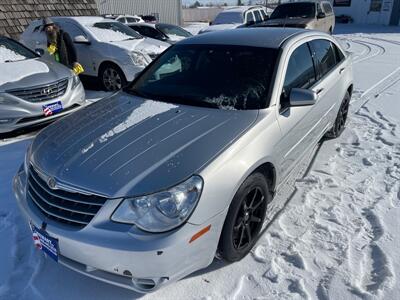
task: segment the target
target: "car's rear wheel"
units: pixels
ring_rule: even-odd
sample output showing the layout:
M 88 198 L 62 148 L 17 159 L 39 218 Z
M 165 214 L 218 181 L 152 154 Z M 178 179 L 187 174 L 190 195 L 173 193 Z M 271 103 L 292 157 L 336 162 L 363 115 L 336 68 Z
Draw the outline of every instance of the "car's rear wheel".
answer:
M 248 254 L 256 242 L 263 224 L 265 217 L 267 205 L 271 196 L 269 192 L 267 180 L 261 173 L 254 173 L 246 179 L 237 192 L 230 206 L 221 235 L 219 246 L 219 252 L 224 259 L 231 262 L 238 261 Z
M 347 116 L 348 118 L 349 106 L 351 97 L 348 91 L 346 94 L 342 102 L 340 107 L 334 124 L 332 128 L 326 133 L 325 137 L 330 138 L 336 138 L 340 136 L 344 130 L 346 126 Z
M 122 89 L 127 83 L 127 81 L 124 74 L 120 68 L 116 65 L 114 64 L 108 63 L 103 65 L 102 65 L 99 72 L 99 79 L 102 86 L 104 90 L 109 91 L 114 91 Z

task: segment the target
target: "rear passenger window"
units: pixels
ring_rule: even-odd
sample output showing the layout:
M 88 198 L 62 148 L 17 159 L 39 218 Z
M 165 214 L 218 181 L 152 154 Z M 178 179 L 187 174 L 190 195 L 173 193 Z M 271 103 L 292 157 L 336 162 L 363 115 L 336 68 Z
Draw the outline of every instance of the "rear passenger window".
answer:
M 334 44 L 332 44 L 333 49 L 334 49 L 336 60 L 336 64 L 339 64 L 345 57 L 341 50 Z
M 326 14 L 331 14 L 332 12 L 332 8 L 330 4 L 328 3 L 323 3 L 323 7 Z
M 254 22 L 255 22 L 254 16 L 252 12 L 248 12 L 246 17 L 247 21 L 246 21 L 247 23 Z
M 288 104 L 290 92 L 292 88 L 302 88 L 307 89 L 313 85 L 316 81 L 316 75 L 314 65 L 311 54 L 310 49 L 307 43 L 305 43 L 297 48 L 292 54 L 289 60 L 288 67 L 286 73 L 283 90 L 283 96 L 281 100 L 281 108 L 285 108 Z
M 261 22 L 262 20 L 262 18 L 260 12 L 261 11 L 255 10 L 254 13 L 256 21 L 257 22 Z
M 263 20 L 267 20 L 268 18 L 268 17 L 265 11 L 263 10 L 261 10 L 261 14 L 263 18 Z
M 314 55 L 315 58 L 318 64 L 319 77 L 323 77 L 325 75 L 334 68 L 336 64 L 335 53 L 330 41 L 326 40 L 313 40 L 315 41 L 311 41 L 311 47 L 313 51 Z

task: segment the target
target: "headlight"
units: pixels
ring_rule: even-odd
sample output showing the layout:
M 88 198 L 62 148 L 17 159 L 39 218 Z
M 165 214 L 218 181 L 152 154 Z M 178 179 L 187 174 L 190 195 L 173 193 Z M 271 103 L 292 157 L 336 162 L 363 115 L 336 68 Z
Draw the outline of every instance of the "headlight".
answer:
M 131 58 L 133 63 L 138 66 L 145 67 L 149 64 L 149 63 L 143 54 L 142 54 L 138 52 L 131 52 L 130 55 Z
M 123 223 L 133 224 L 145 231 L 157 233 L 168 231 L 177 227 L 184 223 L 189 217 L 193 211 L 200 197 L 203 185 L 203 179 L 199 176 L 192 176 L 191 178 L 175 187 L 165 191 L 150 195 L 131 199 L 125 199 L 116 210 L 112 216 L 112 221 Z
M 72 82 L 72 89 L 76 88 L 80 83 L 81 82 L 78 76 L 74 74 Z
M 31 154 L 31 148 L 32 144 L 30 144 L 25 154 L 24 164 L 24 168 L 25 174 L 28 174 L 30 162 Z

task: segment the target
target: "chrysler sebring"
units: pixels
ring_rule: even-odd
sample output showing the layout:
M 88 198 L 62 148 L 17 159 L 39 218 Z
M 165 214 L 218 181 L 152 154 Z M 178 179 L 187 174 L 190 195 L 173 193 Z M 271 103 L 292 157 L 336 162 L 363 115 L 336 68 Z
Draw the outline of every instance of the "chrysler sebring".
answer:
M 351 60 L 334 38 L 324 33 L 298 29 L 252 28 L 217 32 L 190 38 L 174 45 L 152 63 L 124 90 L 58 121 L 41 132 L 28 149 L 25 160 L 14 180 L 15 195 L 32 231 L 36 245 L 56 261 L 80 273 L 112 284 L 142 292 L 149 292 L 209 265 L 217 255 L 231 262 L 240 260 L 252 249 L 260 233 L 270 201 L 288 179 L 301 159 L 325 136 L 338 137 L 344 129 L 353 86 Z

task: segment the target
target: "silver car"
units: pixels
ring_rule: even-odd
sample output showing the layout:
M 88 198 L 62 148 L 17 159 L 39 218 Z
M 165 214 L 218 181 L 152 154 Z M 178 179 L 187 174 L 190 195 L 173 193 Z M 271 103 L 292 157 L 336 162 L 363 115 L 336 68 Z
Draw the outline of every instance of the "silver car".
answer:
M 97 77 L 105 90 L 113 91 L 121 88 L 134 79 L 136 73 L 141 71 L 155 58 L 168 48 L 170 45 L 161 41 L 143 37 L 128 27 L 119 22 L 109 19 L 101 17 L 54 17 L 52 19 L 59 27 L 70 35 L 74 42 L 77 51 L 78 59 L 84 68 L 85 72 L 83 74 L 88 76 Z M 42 49 L 46 54 L 47 44 L 47 39 L 43 27 L 42 20 L 36 20 L 31 22 L 22 35 L 20 39 L 23 44 L 33 50 Z
M 141 292 L 149 292 L 209 265 L 217 253 L 228 261 L 236 261 L 248 254 L 257 240 L 270 202 L 292 173 L 298 163 L 325 136 L 338 137 L 344 129 L 353 85 L 351 60 L 334 38 L 327 34 L 299 29 L 255 28 L 225 31 L 192 37 L 174 45 L 145 70 L 127 89 L 76 113 L 47 128 L 38 135 L 27 152 L 25 161 L 14 178 L 14 189 L 18 204 L 28 221 L 37 242 L 50 257 L 73 270 L 97 279 Z
M 51 62 L 41 59 L 38 55 L 12 39 L 0 36 L 0 134 L 10 132 L 21 128 L 48 122 L 77 110 L 85 103 L 85 93 L 82 85 L 79 79 L 70 69 L 56 62 Z
M 241 6 L 230 8 L 224 10 L 218 14 L 213 22 L 211 22 L 209 26 L 200 30 L 199 34 L 217 31 L 230 29 L 257 24 L 261 23 L 267 20 L 272 11 L 271 9 L 264 7 L 266 6 L 257 5 L 255 6 Z

